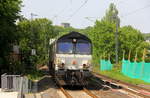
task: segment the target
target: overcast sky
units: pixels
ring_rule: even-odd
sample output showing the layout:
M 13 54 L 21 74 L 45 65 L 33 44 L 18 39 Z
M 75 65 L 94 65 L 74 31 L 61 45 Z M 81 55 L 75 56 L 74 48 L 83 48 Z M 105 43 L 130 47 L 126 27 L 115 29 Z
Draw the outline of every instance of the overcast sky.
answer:
M 114 2 L 116 4 L 117 8 L 119 11 L 119 15 L 121 19 L 121 26 L 127 25 L 131 25 L 144 33 L 150 33 L 150 0 L 23 0 L 23 5 L 21 14 L 25 16 L 26 18 L 30 19 L 31 17 L 31 13 L 37 14 L 39 16 L 34 16 L 34 18 L 47 18 L 51 20 L 52 20 L 54 25 L 60 25 L 60 23 L 64 22 L 68 22 L 70 23 L 72 27 L 79 28 L 83 28 L 89 26 L 93 26 L 96 19 L 100 19 L 105 15 L 106 9 L 108 9 L 110 3 Z M 85 18 L 88 17 L 89 17 L 89 19 Z

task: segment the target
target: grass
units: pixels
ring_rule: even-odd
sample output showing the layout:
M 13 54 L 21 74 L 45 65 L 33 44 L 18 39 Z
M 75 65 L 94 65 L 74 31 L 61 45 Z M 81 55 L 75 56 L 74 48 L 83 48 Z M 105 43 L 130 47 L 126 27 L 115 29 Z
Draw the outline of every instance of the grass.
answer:
M 121 73 L 119 69 L 114 69 L 110 71 L 100 71 L 99 68 L 100 70 L 99 66 L 94 66 L 93 71 L 107 76 L 111 78 L 123 81 L 128 83 L 135 84 L 140 85 L 138 84 L 150 85 L 150 83 L 148 83 L 142 80 L 138 79 L 134 79 L 126 76 Z

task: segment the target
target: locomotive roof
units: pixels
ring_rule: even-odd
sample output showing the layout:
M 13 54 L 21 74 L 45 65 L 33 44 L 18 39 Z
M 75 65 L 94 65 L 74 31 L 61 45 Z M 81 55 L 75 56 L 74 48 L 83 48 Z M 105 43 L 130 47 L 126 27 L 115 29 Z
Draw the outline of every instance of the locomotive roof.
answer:
M 73 39 L 73 38 L 86 40 L 91 43 L 91 40 L 86 36 L 78 32 L 73 32 L 75 31 L 69 33 L 65 35 L 64 35 L 57 40 L 60 41 L 64 41 L 68 39 Z

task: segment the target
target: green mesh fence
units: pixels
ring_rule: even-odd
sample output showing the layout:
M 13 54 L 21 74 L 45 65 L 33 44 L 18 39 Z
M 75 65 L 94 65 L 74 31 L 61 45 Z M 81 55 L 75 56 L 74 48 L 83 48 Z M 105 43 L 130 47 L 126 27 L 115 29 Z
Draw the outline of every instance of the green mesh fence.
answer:
M 111 60 L 102 60 L 104 59 L 100 60 L 100 70 L 102 71 L 107 70 L 111 70 L 113 66 L 110 61 Z
M 132 78 L 140 79 L 150 83 L 150 63 L 140 62 L 131 62 L 128 60 L 123 60 L 122 63 L 122 72 L 123 74 Z

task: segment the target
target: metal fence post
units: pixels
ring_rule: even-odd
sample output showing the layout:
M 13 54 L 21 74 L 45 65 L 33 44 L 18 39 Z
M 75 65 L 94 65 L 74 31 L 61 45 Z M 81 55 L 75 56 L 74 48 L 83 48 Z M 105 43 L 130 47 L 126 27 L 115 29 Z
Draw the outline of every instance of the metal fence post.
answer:
M 1 86 L 3 92 L 7 87 L 7 80 L 6 73 L 2 75 L 1 76 Z
M 16 98 L 23 98 L 22 88 L 23 86 L 23 77 L 21 77 L 20 82 L 20 89 L 18 95 L 18 97 Z

